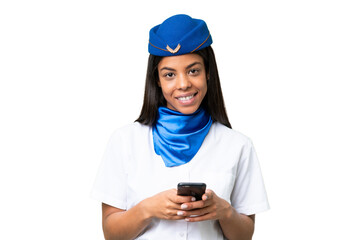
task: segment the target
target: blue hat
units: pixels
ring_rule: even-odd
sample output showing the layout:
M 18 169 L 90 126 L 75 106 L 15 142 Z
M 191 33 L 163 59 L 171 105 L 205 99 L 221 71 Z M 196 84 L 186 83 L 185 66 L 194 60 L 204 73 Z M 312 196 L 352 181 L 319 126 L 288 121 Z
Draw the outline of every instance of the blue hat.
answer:
M 212 44 L 212 39 L 209 31 L 206 24 L 204 20 L 198 19 L 194 19 L 187 15 L 179 14 L 180 15 L 175 15 L 165 20 L 163 23 L 152 28 L 149 33 L 149 41 L 148 50 L 150 54 L 158 56 L 170 56 L 181 55 L 194 52 L 209 46 Z

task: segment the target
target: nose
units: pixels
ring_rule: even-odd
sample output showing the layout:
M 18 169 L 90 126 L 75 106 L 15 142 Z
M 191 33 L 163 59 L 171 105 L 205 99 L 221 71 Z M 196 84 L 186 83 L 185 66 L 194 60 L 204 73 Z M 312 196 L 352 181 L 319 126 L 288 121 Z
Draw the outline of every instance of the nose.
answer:
M 187 75 L 182 74 L 178 76 L 177 81 L 177 89 L 185 90 L 191 87 L 191 82 Z

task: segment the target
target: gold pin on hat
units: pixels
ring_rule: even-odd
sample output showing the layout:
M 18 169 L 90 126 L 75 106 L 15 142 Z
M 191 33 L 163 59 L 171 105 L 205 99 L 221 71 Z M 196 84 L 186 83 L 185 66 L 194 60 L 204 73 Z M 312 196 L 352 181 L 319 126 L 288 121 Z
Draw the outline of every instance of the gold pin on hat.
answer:
M 166 48 L 169 52 L 174 54 L 178 52 L 181 47 L 181 46 L 179 43 L 175 49 L 173 49 L 167 45 Z

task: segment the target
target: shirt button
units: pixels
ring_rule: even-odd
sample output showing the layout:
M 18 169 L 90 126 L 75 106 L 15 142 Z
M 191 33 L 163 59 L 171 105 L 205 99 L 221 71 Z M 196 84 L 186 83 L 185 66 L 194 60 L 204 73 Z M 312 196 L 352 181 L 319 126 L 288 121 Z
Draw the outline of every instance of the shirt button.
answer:
M 180 234 L 179 232 L 180 237 L 184 237 L 184 233 L 182 231 Z

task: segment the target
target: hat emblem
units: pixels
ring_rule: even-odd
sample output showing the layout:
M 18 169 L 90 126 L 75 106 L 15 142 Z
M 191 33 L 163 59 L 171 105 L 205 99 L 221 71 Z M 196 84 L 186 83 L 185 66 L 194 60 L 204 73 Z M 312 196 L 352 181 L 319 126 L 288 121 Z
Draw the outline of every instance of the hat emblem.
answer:
M 174 54 L 178 52 L 181 47 L 181 46 L 179 43 L 175 49 L 173 49 L 168 45 L 167 44 L 166 48 L 170 53 Z

